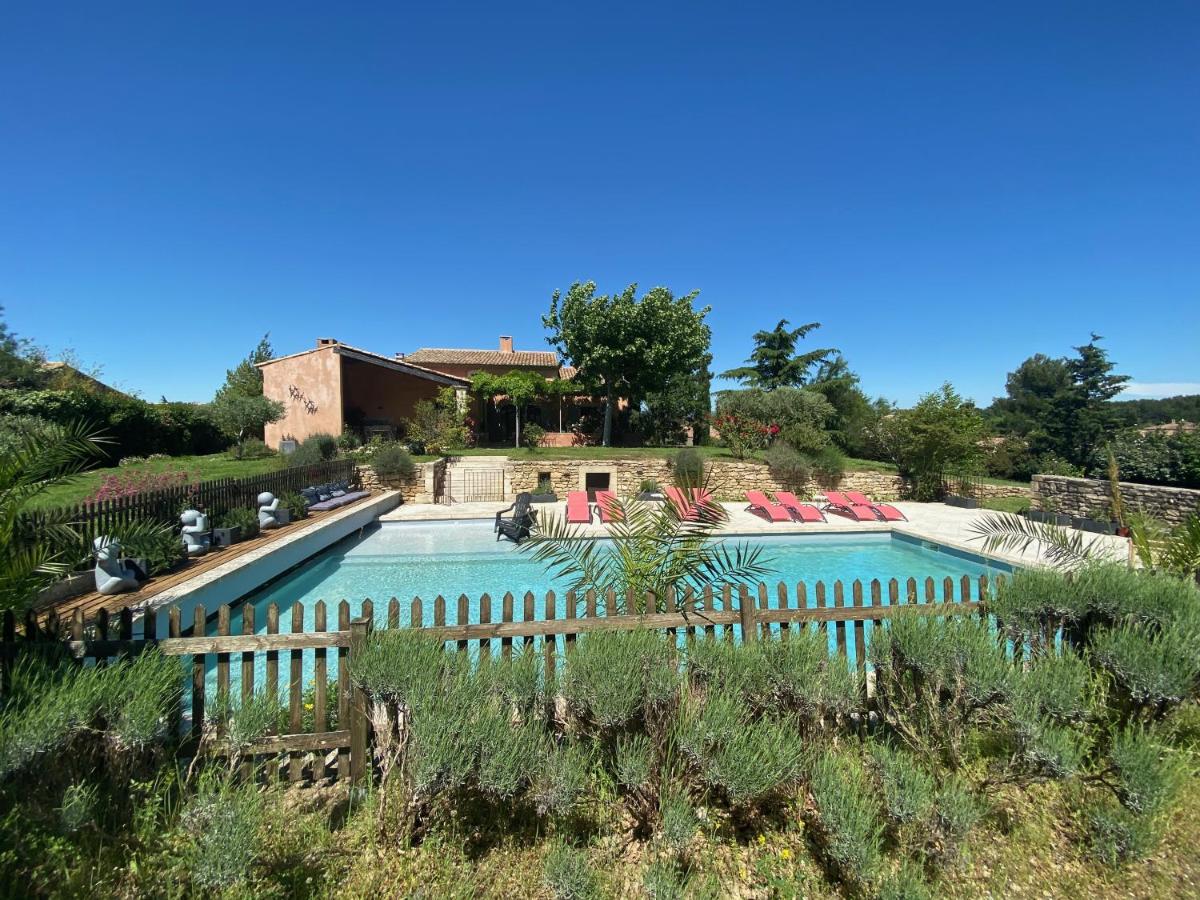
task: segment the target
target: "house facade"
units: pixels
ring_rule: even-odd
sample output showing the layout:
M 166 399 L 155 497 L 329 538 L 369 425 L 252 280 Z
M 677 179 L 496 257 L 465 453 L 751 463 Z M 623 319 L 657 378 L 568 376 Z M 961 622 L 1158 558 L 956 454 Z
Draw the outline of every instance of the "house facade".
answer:
M 441 389 L 451 386 L 468 407 L 479 444 L 501 446 L 512 444 L 515 427 L 515 410 L 501 399 L 477 398 L 470 394 L 471 377 L 478 372 L 502 375 L 514 370 L 533 371 L 549 381 L 572 378 L 575 370 L 561 366 L 554 352 L 515 350 L 510 336 L 501 336 L 497 349 L 423 348 L 411 353 L 385 356 L 342 343 L 333 338 L 319 338 L 314 348 L 261 363 L 265 395 L 284 404 L 284 417 L 266 427 L 265 438 L 268 445 L 278 448 L 287 441 L 299 442 L 316 433 L 340 434 L 348 428 L 362 437 L 403 435 L 403 420 L 412 416 L 417 401 L 435 399 Z M 547 431 L 543 444 L 564 447 L 590 439 L 590 422 L 597 418 L 601 408 L 595 398 L 566 396 L 526 407 L 522 422 L 538 424 Z

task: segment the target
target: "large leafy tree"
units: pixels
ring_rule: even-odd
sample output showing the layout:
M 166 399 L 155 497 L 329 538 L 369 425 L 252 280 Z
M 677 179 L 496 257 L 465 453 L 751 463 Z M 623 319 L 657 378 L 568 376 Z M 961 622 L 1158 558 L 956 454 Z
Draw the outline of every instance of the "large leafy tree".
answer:
M 821 326 L 819 322 L 811 322 L 790 330 L 788 320 L 782 319 L 771 331 L 759 331 L 753 335 L 755 346 L 745 366 L 725 371 L 722 377 L 741 380 L 749 386 L 767 390 L 788 386 L 804 386 L 808 381 L 811 370 L 837 351 L 832 348 L 823 348 L 799 354 L 795 353 L 797 342 Z
M 711 335 L 704 319 L 710 308 L 695 309 L 693 305 L 698 291 L 676 297 L 667 287 L 654 287 L 638 299 L 636 284 L 632 284 L 619 294 L 597 295 L 595 282 L 573 283 L 565 295 L 555 291 L 549 313 L 542 322 L 550 332 L 549 342 L 579 371 L 576 380 L 582 385 L 604 395 L 606 400 L 602 443 L 611 446 L 615 407 L 619 397 L 638 398 L 666 388 L 673 376 L 699 372 L 706 366 Z
M 711 373 L 708 368 L 712 357 L 706 354 L 703 366 L 698 372 L 673 373 L 660 389 L 650 391 L 640 398 L 638 413 L 638 429 L 649 442 L 656 444 L 668 444 L 678 442 L 689 429 L 697 440 L 701 440 L 706 428 L 711 406 Z
M 1118 395 L 1129 377 L 1113 373 L 1115 366 L 1100 343 L 1101 336 L 1093 334 L 1089 343 L 1075 348 L 1076 356 L 1060 358 L 1037 354 L 1025 360 L 1007 379 L 1005 397 L 994 401 L 988 412 L 997 430 L 1024 438 L 1032 456 L 1051 454 L 1081 467 L 1118 422 L 1110 401 Z
M 834 410 L 826 425 L 832 437 L 842 450 L 857 456 L 866 455 L 869 451 L 868 431 L 878 420 L 879 416 L 874 405 L 860 387 L 858 375 L 852 371 L 842 355 L 838 353 L 820 364 L 814 377 L 808 386 L 809 390 L 822 394 Z

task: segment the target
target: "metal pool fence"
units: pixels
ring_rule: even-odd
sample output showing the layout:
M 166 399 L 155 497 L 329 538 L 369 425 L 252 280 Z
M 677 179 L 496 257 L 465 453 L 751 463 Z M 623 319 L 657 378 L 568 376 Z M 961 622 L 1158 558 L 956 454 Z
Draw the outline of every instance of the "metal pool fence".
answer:
M 495 602 L 485 593 L 475 605 L 464 594 L 451 604 L 439 595 L 433 603 L 432 621 L 425 621 L 425 602 L 416 597 L 408 605 L 408 625 L 401 625 L 402 603 L 394 597 L 378 610 L 371 599 L 361 601 L 355 616 L 349 602 L 314 604 L 312 627 L 306 630 L 303 604 L 291 605 L 288 630 L 282 629 L 277 605 L 266 609 L 265 633 L 259 633 L 253 606 L 241 608 L 241 634 L 231 634 L 231 607 L 223 606 L 210 618 L 201 607 L 187 624 L 175 607 L 166 614 L 165 637 L 159 637 L 159 617 L 154 610 L 101 612 L 87 622 L 79 611 L 67 622 L 52 620 L 40 626 L 32 613 L 21 624 L 7 611 L 0 623 L 0 691 L 8 690 L 11 665 L 25 647 L 57 643 L 79 661 L 101 665 L 152 646 L 167 655 L 183 658 L 190 687 L 181 716 L 190 721 L 190 736 L 181 746 L 185 753 L 197 748 L 211 695 L 208 674 L 215 667 L 215 693 L 228 695 L 233 687 L 244 700 L 264 693 L 280 704 L 279 723 L 241 755 L 247 771 L 261 765 L 267 779 L 364 778 L 372 769 L 367 697 L 349 681 L 349 665 L 373 628 L 418 628 L 464 653 L 510 656 L 514 648 L 542 655 L 546 684 L 551 691 L 561 654 L 570 654 L 579 636 L 592 632 L 652 628 L 686 641 L 785 639 L 791 629 L 812 626 L 826 630 L 832 652 L 844 655 L 855 669 L 863 669 L 871 633 L 900 612 L 936 616 L 980 614 L 982 603 L 1004 578 L 983 576 L 923 580 L 779 584 L 773 590 L 765 584 L 666 595 L 663 606 L 672 612 L 629 612 L 656 608 L 655 599 L 608 593 L 546 593 L 540 600 L 532 593 L 504 595 Z M 312 672 L 311 687 L 304 677 L 306 669 Z M 222 753 L 219 740 L 209 752 Z

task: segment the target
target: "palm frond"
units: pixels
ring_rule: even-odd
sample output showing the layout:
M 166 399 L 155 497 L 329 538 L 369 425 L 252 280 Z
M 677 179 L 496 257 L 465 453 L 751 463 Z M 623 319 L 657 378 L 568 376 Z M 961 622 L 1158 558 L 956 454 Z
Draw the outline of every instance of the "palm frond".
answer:
M 991 513 L 973 523 L 968 529 L 974 539 L 983 541 L 984 552 L 1009 552 L 1021 554 L 1033 547 L 1038 547 L 1046 560 L 1055 565 L 1078 565 L 1095 558 L 1099 549 L 1097 539 L 1085 540 L 1083 533 L 1044 523 L 1038 523 L 1019 515 L 1010 513 Z
M 727 520 L 726 510 L 715 502 L 702 505 L 698 516 L 690 519 L 672 505 L 626 499 L 615 502 L 613 519 L 605 524 L 605 540 L 594 538 L 554 515 L 541 522 L 522 548 L 545 565 L 552 578 L 566 582 L 570 591 L 594 590 L 603 596 L 610 588 L 616 593 L 618 612 L 641 610 L 647 597 L 653 597 L 657 608 L 664 611 L 668 595 L 674 590 L 676 608 L 682 609 L 688 589 L 699 595 L 705 588 L 765 579 L 773 570 L 762 547 L 724 542 L 716 535 Z

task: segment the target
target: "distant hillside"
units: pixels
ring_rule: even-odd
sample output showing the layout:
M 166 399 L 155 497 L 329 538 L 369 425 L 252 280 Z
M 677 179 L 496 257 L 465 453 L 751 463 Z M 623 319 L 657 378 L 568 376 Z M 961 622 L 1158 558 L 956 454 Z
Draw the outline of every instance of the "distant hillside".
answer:
M 1142 399 L 1119 401 L 1112 401 L 1109 405 L 1118 417 L 1120 424 L 1124 426 L 1160 424 L 1179 420 L 1193 422 L 1200 422 L 1200 394 L 1157 399 Z

